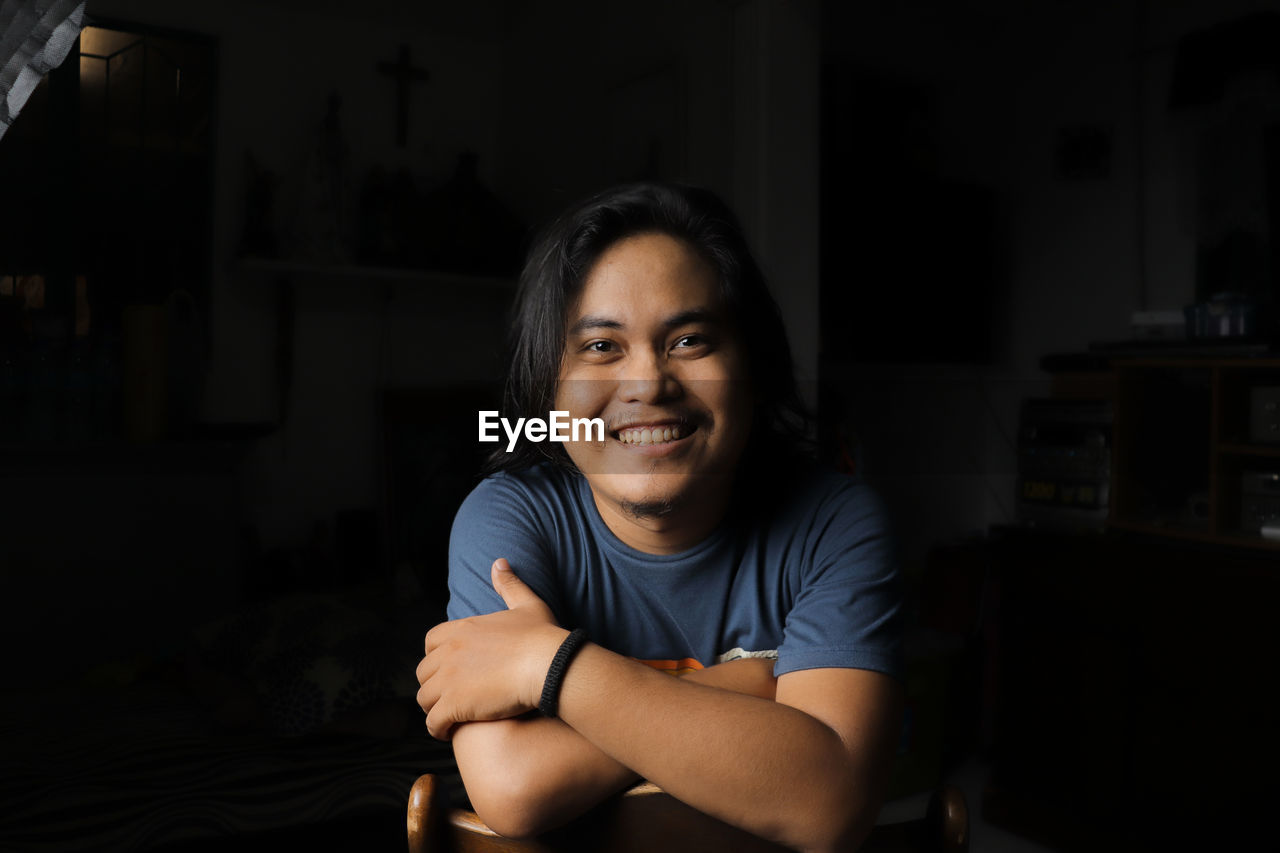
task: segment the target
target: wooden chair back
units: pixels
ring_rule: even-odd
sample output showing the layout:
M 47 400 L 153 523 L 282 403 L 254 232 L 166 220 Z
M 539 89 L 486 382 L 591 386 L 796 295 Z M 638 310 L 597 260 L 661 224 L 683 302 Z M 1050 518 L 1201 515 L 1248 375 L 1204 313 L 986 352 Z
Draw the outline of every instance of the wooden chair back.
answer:
M 410 793 L 407 820 L 409 853 L 586 853 L 591 850 L 612 853 L 686 853 L 727 850 L 736 853 L 778 853 L 785 848 L 717 820 L 682 803 L 651 784 L 643 783 L 608 801 L 573 823 L 535 839 L 515 840 L 496 835 L 473 811 L 448 807 L 442 785 L 428 773 L 418 778 Z M 876 826 L 861 849 L 865 853 L 967 853 L 969 834 L 967 809 L 962 792 L 953 786 L 942 786 L 934 792 L 924 819 Z

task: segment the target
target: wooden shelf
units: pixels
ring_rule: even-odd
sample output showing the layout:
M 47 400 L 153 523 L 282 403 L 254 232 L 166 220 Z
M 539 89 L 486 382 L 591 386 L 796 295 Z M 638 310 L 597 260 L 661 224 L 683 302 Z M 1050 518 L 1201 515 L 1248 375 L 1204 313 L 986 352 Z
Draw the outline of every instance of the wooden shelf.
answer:
M 1280 549 L 1280 543 L 1243 530 L 1242 475 L 1252 469 L 1274 471 L 1280 461 L 1280 446 L 1250 441 L 1250 388 L 1280 381 L 1280 359 L 1274 356 L 1230 358 L 1217 356 L 1115 359 L 1112 364 L 1116 381 L 1116 413 L 1113 427 L 1110 528 L 1152 536 L 1269 551 Z M 1208 504 L 1205 523 L 1157 519 L 1158 505 L 1178 507 L 1192 501 Z
M 1264 538 L 1260 533 L 1253 533 L 1242 531 L 1230 531 L 1219 534 L 1218 538 L 1225 543 L 1245 547 L 1280 551 L 1280 540 Z
M 1263 538 L 1260 534 L 1237 530 L 1212 533 L 1208 528 L 1194 527 L 1184 525 L 1149 523 L 1129 521 L 1108 521 L 1108 528 L 1114 530 L 1180 540 L 1268 550 L 1280 550 L 1280 540 Z
M 1272 354 L 1230 357 L 1217 356 L 1147 357 L 1113 358 L 1112 367 L 1118 369 L 1229 369 L 1237 370 L 1260 369 L 1280 369 L 1280 358 Z
M 1210 542 L 1220 541 L 1221 537 L 1212 533 L 1207 523 L 1202 526 L 1194 526 L 1173 522 L 1167 523 L 1145 522 L 1126 520 L 1112 520 L 1107 522 L 1108 529 L 1193 541 Z
M 1246 456 L 1270 458 L 1280 458 L 1280 445 L 1269 445 L 1238 443 L 1225 443 L 1218 446 L 1219 453 L 1236 456 Z

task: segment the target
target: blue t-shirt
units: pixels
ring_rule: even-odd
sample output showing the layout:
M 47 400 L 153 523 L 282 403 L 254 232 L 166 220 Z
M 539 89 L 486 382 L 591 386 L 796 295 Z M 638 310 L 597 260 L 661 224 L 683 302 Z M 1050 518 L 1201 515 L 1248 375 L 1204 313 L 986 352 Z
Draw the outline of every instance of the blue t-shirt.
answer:
M 613 651 L 671 671 L 703 667 L 741 657 L 777 658 L 774 674 L 821 667 L 866 668 L 901 678 L 901 588 L 882 506 L 868 488 L 847 477 L 813 468 L 794 474 L 786 485 L 769 489 L 769 501 L 742 495 L 718 528 L 704 541 L 677 555 L 653 555 L 628 547 L 609 530 L 600 515 L 585 477 L 547 464 L 519 472 L 497 474 L 482 481 L 464 502 L 455 519 L 450 542 L 448 619 L 491 613 L 506 606 L 491 585 L 490 567 L 495 558 L 506 557 L 517 575 L 549 605 L 562 627 L 584 628 L 591 640 Z

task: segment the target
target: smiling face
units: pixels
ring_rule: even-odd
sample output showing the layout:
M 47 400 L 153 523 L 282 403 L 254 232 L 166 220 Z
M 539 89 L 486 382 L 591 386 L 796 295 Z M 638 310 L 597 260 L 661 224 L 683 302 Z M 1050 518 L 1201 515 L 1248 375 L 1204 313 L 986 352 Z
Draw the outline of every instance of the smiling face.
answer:
M 605 523 L 624 543 L 651 553 L 672 553 L 691 546 L 709 534 L 727 510 L 734 472 L 747 442 L 752 416 L 746 353 L 724 309 L 714 269 L 683 241 L 663 234 L 646 233 L 625 238 L 604 251 L 589 272 L 579 296 L 567 314 L 565 349 L 556 392 L 556 409 L 569 411 L 571 417 L 599 417 L 605 421 L 605 441 L 565 443 L 569 456 L 586 477 Z

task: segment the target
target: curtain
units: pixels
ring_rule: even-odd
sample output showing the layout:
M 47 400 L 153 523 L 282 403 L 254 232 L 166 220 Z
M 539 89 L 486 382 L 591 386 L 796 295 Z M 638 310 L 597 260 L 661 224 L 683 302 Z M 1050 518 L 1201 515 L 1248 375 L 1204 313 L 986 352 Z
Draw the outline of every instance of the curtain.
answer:
M 0 0 L 0 137 L 1 139 L 43 76 L 66 59 L 84 24 L 85 0 Z

